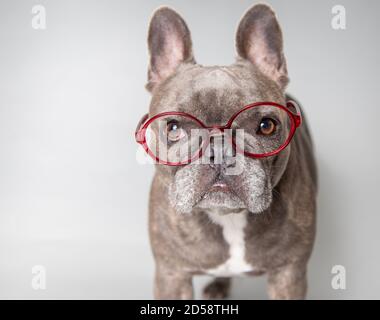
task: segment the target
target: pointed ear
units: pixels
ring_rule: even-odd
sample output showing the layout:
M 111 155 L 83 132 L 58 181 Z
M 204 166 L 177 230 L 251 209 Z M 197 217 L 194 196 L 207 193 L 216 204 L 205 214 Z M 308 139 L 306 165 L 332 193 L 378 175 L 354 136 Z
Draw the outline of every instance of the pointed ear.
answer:
M 285 58 L 283 52 L 283 44 L 282 33 L 274 12 L 267 5 L 259 4 L 248 10 L 241 20 L 239 24 L 236 36 L 236 43 L 237 51 L 239 56 L 250 61 L 257 66 L 262 73 L 277 83 L 282 90 L 284 90 L 288 82 L 287 70 Z
M 148 73 L 148 82 L 146 86 L 149 91 L 151 91 L 160 83 L 173 74 L 176 68 L 183 62 L 188 62 L 195 63 L 192 52 L 192 45 L 190 33 L 186 24 L 179 14 L 173 10 L 167 7 L 162 7 L 155 11 L 150 23 L 148 37 L 148 45 L 150 57 L 150 63 Z

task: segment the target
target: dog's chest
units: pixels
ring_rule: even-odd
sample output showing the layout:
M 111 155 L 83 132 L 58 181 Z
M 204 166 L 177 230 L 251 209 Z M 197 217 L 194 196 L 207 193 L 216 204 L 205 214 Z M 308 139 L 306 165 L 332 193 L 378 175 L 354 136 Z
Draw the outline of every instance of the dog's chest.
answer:
M 246 247 L 245 244 L 245 234 L 244 230 L 247 224 L 247 216 L 248 212 L 244 210 L 240 213 L 234 213 L 222 215 L 215 211 L 210 211 L 207 213 L 212 222 L 219 225 L 222 229 L 224 239 L 229 247 L 229 258 L 223 263 L 215 268 L 206 270 L 207 273 L 216 276 L 231 276 L 253 271 L 253 267 L 246 261 L 245 256 Z

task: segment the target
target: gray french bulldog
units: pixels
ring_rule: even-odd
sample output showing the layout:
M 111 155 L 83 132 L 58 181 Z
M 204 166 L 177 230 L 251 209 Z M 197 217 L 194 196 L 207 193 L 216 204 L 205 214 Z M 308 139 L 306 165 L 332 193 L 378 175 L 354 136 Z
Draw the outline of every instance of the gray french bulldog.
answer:
M 316 213 L 317 176 L 311 137 L 304 121 L 287 147 L 275 155 L 261 158 L 244 157 L 240 164 L 244 167 L 239 174 L 231 175 L 226 174 L 227 163 L 191 164 L 177 166 L 157 165 L 150 196 L 149 233 L 156 266 L 155 273 L 154 294 L 156 299 L 193 299 L 192 276 L 207 273 L 216 277 L 204 288 L 203 298 L 226 298 L 230 292 L 231 276 L 267 274 L 268 294 L 271 299 L 305 299 L 307 287 L 306 271 L 315 236 Z M 150 23 L 148 41 L 150 57 L 147 88 L 152 94 L 149 116 L 169 111 L 179 111 L 189 113 L 208 124 L 225 124 L 232 115 L 244 106 L 261 101 L 270 101 L 284 106 L 289 98 L 285 93 L 288 77 L 283 48 L 282 33 L 274 12 L 267 5 L 259 4 L 247 11 L 241 20 L 236 35 L 236 47 L 238 56 L 234 65 L 206 67 L 196 63 L 193 55 L 191 37 L 187 26 L 178 13 L 168 7 L 162 7 L 155 11 Z M 268 123 L 264 123 L 264 129 L 268 131 Z M 178 130 L 179 124 L 170 130 Z

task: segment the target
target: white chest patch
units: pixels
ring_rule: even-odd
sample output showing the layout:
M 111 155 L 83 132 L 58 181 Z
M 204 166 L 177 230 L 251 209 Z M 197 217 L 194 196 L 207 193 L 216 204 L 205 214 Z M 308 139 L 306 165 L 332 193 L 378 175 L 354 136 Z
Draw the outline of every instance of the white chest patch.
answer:
M 245 252 L 244 229 L 247 223 L 247 211 L 243 211 L 240 213 L 235 213 L 222 215 L 217 212 L 211 211 L 208 214 L 212 222 L 213 222 L 221 226 L 223 230 L 223 235 L 225 240 L 229 246 L 229 258 L 227 261 L 215 268 L 206 270 L 207 273 L 216 276 L 230 276 L 252 271 L 253 267 L 245 261 Z

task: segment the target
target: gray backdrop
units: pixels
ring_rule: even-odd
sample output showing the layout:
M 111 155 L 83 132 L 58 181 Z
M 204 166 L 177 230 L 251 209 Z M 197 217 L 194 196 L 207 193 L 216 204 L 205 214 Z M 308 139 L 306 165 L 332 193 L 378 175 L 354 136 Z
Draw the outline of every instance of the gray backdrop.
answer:
M 231 64 L 235 58 L 234 36 L 239 19 L 254 1 L 75 1 L 39 0 L 27 1 L 1 0 L 0 7 L 0 298 L 152 298 L 153 261 L 148 241 L 147 224 L 147 199 L 153 170 L 152 166 L 138 164 L 133 133 L 136 123 L 147 110 L 150 96 L 144 89 L 147 65 L 146 37 L 149 18 L 156 7 L 163 4 L 171 5 L 182 14 L 191 29 L 196 57 L 201 64 Z M 379 230 L 378 185 L 380 175 L 377 165 L 379 156 L 378 125 L 380 114 L 377 97 L 380 90 L 379 75 L 379 21 L 380 1 L 328 1 L 275 0 L 269 2 L 277 13 L 284 32 L 285 48 L 291 82 L 289 89 L 303 104 L 310 123 L 317 150 L 320 178 L 318 233 L 309 271 L 309 298 L 380 298 L 379 256 L 380 234 Z M 264 277 L 235 280 L 232 298 L 266 298 Z M 347 30 L 334 30 L 331 26 L 331 8 L 336 4 L 344 4 L 347 14 Z M 34 30 L 31 25 L 32 17 L 31 9 L 34 4 L 43 4 L 47 11 L 47 30 Z M 335 265 L 346 266 L 347 284 L 346 290 L 333 290 L 331 268 Z M 36 264 L 46 267 L 46 290 L 34 290 L 31 284 L 33 278 L 32 269 Z M 200 287 L 208 278 L 200 277 L 195 280 L 198 297 Z

